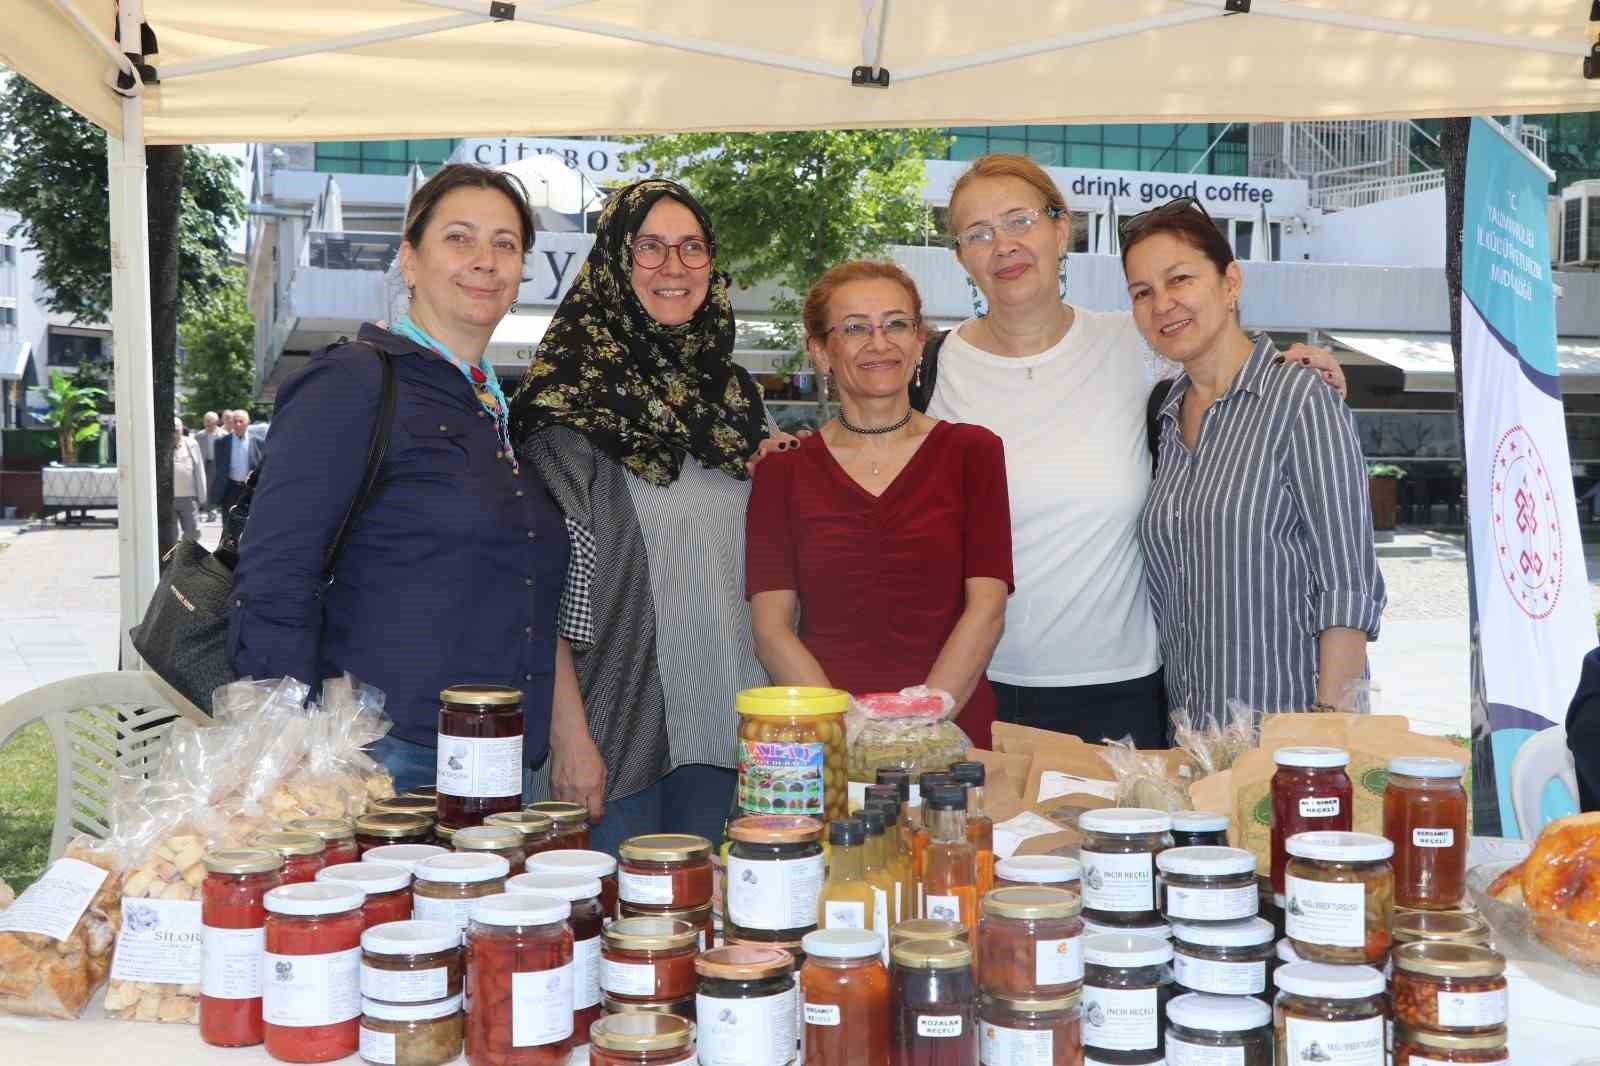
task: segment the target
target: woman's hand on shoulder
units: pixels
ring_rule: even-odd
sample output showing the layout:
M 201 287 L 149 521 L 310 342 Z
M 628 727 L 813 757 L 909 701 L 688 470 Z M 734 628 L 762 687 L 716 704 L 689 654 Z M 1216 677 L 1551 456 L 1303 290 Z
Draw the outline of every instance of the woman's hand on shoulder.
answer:
M 780 432 L 763 439 L 756 451 L 746 462 L 747 473 L 753 477 L 757 467 L 768 455 L 778 452 L 792 450 L 799 447 L 802 438 L 812 435 L 812 430 L 801 429 L 797 435 Z
M 1335 389 L 1341 399 L 1347 399 L 1348 391 L 1346 379 L 1342 368 L 1330 350 L 1297 342 L 1279 356 L 1285 362 L 1316 370 L 1325 382 Z

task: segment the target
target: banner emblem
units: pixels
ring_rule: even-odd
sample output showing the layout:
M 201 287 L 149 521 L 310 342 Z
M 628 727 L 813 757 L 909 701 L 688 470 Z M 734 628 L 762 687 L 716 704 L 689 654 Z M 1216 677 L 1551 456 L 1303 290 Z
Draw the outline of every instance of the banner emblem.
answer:
M 1554 494 L 1544 462 L 1534 440 L 1520 423 L 1503 434 L 1494 456 L 1491 506 L 1496 562 L 1512 598 L 1522 612 L 1535 621 L 1545 619 L 1554 611 L 1562 589 L 1564 543 L 1559 510 L 1554 504 Z

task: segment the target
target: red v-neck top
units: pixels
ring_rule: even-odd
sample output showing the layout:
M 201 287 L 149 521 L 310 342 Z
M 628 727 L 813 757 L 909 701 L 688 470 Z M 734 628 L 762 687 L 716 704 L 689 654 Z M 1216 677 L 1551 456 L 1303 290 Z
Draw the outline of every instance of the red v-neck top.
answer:
M 757 469 L 746 515 L 746 594 L 794 589 L 802 607 L 798 635 L 836 687 L 858 694 L 922 685 L 965 607 L 965 579 L 990 576 L 1013 588 L 1011 526 L 1002 442 L 980 426 L 939 422 L 882 496 L 874 497 L 846 474 L 818 434 L 805 438 L 797 450 L 768 456 Z M 956 721 L 978 747 L 989 749 L 997 701 L 985 676 Z

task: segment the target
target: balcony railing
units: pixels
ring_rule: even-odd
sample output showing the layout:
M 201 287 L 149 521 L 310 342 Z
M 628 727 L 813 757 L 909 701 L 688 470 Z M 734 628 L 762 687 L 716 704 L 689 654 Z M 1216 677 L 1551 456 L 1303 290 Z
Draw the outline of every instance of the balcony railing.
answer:
M 1439 170 L 1365 180 L 1321 189 L 1312 188 L 1310 198 L 1313 206 L 1332 211 L 1355 208 L 1444 187 L 1444 172 Z
M 399 233 L 334 231 L 309 231 L 305 242 L 302 262 L 311 267 L 340 270 L 386 271 L 397 254 L 403 238 Z

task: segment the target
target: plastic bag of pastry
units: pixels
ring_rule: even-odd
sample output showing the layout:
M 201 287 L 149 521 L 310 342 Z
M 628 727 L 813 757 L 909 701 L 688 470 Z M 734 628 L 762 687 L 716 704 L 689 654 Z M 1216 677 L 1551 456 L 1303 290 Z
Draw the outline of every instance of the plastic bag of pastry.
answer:
M 392 777 L 364 751 L 388 732 L 392 724 L 383 712 L 383 693 L 346 675 L 323 682 L 321 703 L 306 720 L 304 757 L 297 769 L 275 785 L 264 801 L 266 814 L 282 823 L 297 818 L 353 818 L 366 812 L 370 801 L 395 795 Z
M 1198 715 L 1184 708 L 1174 708 L 1170 715 L 1175 746 L 1185 751 L 1193 761 L 1202 777 L 1228 769 L 1239 756 L 1255 747 L 1258 741 L 1257 722 L 1261 714 L 1236 699 L 1228 699 L 1222 720 L 1210 712 Z
M 1145 754 L 1136 749 L 1133 739 L 1129 736 L 1119 740 L 1108 740 L 1100 756 L 1111 768 L 1117 784 L 1116 806 L 1146 808 L 1166 811 L 1189 810 L 1192 806 L 1185 784 L 1168 775 L 1168 762 L 1163 754 Z
M 62 857 L 0 913 L 0 1013 L 69 1019 L 77 1017 L 107 976 L 120 917 L 121 857 L 115 845 L 79 836 L 68 845 Z
M 869 694 L 852 697 L 845 719 L 848 748 L 848 789 L 852 808 L 863 804 L 866 786 L 875 783 L 878 768 L 893 768 L 911 771 L 914 780 L 922 772 L 940 770 L 965 759 L 971 741 L 953 721 L 956 711 L 954 699 L 947 693 L 918 686 L 895 692 Z

